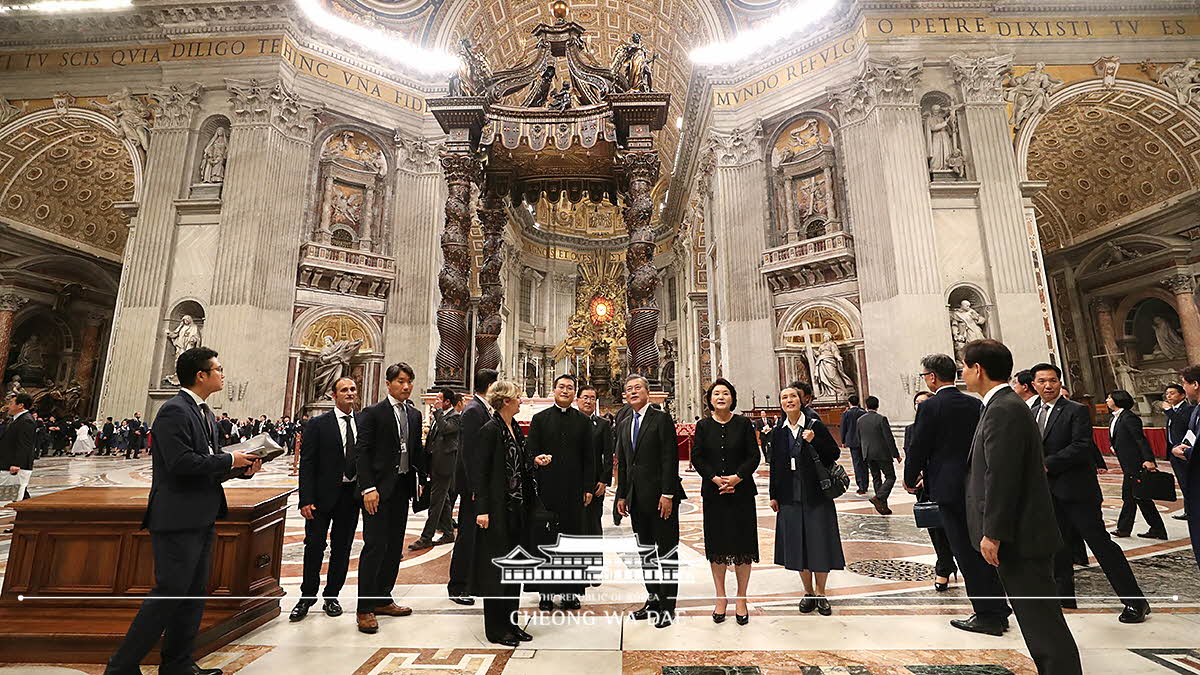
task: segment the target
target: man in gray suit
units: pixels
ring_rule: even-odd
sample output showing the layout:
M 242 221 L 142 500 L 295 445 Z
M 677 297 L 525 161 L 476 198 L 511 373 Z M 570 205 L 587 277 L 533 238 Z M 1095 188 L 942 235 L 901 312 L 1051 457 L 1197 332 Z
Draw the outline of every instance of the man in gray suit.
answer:
M 457 461 L 461 423 L 460 412 L 465 403 L 462 397 L 450 388 L 440 388 L 433 412 L 433 422 L 426 436 L 426 447 L 429 454 L 431 470 L 430 477 L 430 504 L 425 525 L 419 538 L 409 545 L 409 550 L 419 550 L 454 542 L 454 530 L 452 520 L 452 509 L 455 498 L 452 485 Z M 443 533 L 439 539 L 433 539 L 435 531 Z
M 969 453 L 966 492 L 967 523 L 972 543 L 990 565 L 996 567 L 1039 675 L 1082 675 L 1079 652 L 1056 597 L 1052 560 L 1063 543 L 1057 525 L 1044 463 L 1041 434 L 1027 406 L 1008 383 L 1012 370 L 1013 358 L 1009 348 L 996 340 L 976 340 L 965 345 L 963 377 L 969 390 L 983 397 L 984 408 Z
M 861 445 L 861 451 L 875 486 L 875 495 L 869 499 L 880 515 L 889 515 L 893 512 L 888 505 L 887 501 L 896 480 L 896 472 L 892 462 L 900 463 L 900 455 L 888 419 L 877 412 L 880 404 L 878 397 L 868 396 L 865 401 L 866 413 L 857 419 L 857 437 Z

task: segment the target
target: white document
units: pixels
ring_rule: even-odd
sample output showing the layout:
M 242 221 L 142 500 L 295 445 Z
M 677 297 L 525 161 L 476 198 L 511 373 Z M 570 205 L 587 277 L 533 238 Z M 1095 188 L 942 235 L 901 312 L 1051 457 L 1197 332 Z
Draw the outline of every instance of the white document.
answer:
M 1195 431 L 1189 430 L 1185 435 L 1183 440 L 1183 444 L 1190 446 L 1195 446 L 1196 436 Z
M 268 461 L 277 457 L 284 452 L 283 448 L 271 438 L 269 434 L 265 432 L 241 442 L 222 448 L 223 452 L 244 451 L 255 457 Z

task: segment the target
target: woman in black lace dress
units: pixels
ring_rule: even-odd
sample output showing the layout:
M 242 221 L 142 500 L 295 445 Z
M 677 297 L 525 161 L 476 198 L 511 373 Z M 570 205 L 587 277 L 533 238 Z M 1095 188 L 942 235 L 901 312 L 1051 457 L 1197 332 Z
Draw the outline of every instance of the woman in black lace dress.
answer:
M 713 616 L 714 623 L 724 622 L 727 606 L 725 580 L 727 568 L 734 565 L 737 586 L 735 615 L 739 624 L 744 625 L 748 622 L 747 588 L 752 564 L 759 561 L 755 496 L 757 491 L 753 478 L 761 456 L 750 419 L 733 413 L 736 408 L 736 391 L 729 381 L 718 378 L 708 389 L 705 396 L 705 404 L 712 414 L 696 424 L 691 460 L 693 467 L 702 478 L 703 522 L 705 549 L 714 580 L 716 601 Z

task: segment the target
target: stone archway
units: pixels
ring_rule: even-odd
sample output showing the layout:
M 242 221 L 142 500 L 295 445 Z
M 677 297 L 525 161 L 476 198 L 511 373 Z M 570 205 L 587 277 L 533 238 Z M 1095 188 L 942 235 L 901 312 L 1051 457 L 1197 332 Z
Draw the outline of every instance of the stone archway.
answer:
M 348 355 L 350 361 L 342 367 L 342 374 L 355 378 L 360 392 L 360 402 L 372 400 L 382 384 L 383 352 L 383 335 L 376 321 L 361 311 L 344 307 L 314 307 L 300 314 L 294 322 L 290 349 L 285 414 L 297 416 L 303 413 L 316 414 L 331 407 L 332 403 L 323 393 L 315 391 L 323 353 L 344 346 L 343 358 Z M 351 343 L 359 342 L 356 350 Z

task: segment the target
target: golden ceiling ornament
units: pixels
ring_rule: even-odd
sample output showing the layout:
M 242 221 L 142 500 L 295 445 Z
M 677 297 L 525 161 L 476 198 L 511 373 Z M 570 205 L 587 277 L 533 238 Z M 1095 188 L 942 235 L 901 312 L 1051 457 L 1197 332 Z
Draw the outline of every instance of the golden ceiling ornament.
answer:
M 613 303 L 609 298 L 602 296 L 594 296 L 590 304 L 590 315 L 593 323 L 598 325 L 612 319 L 614 315 Z
M 371 337 L 371 331 L 356 318 L 345 314 L 332 314 L 320 318 L 307 329 L 301 342 L 301 346 L 306 349 L 318 352 L 325 347 L 324 338 L 329 337 L 335 342 L 346 340 L 363 340 L 362 345 L 359 350 L 360 354 L 366 352 L 374 352 L 376 348 Z
M 828 332 L 836 343 L 844 343 L 853 337 L 848 320 L 839 312 L 831 308 L 818 306 L 810 308 L 801 312 L 792 323 L 792 330 L 801 330 L 806 322 L 810 328 L 820 329 Z

